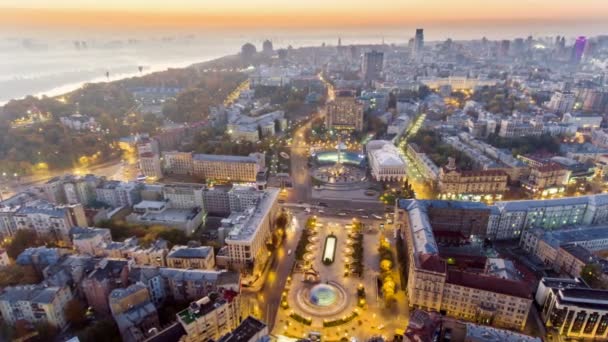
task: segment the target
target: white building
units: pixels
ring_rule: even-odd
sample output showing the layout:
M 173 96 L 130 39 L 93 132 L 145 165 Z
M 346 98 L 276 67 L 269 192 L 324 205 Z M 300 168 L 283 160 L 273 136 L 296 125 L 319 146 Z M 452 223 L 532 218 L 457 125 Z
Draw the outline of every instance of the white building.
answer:
M 573 109 L 576 100 L 576 96 L 573 92 L 569 92 L 557 91 L 552 96 L 549 102 L 547 102 L 547 108 L 548 108 L 559 113 L 565 113 L 569 112 Z
M 76 227 L 71 230 L 72 238 L 72 242 L 73 246 L 79 254 L 87 254 L 93 256 L 98 256 L 99 246 L 105 243 L 111 243 L 112 241 L 110 230 L 106 228 L 94 228 L 96 227 L 84 228 Z
M 85 116 L 79 114 L 75 114 L 70 116 L 64 117 L 60 117 L 60 121 L 62 125 L 70 129 L 79 131 L 82 130 L 96 130 L 99 126 L 93 117 Z
M 33 230 L 40 236 L 47 236 L 59 241 L 60 240 L 70 243 L 70 239 L 69 232 L 72 227 L 87 226 L 87 222 L 82 204 L 68 205 L 54 205 L 48 202 L 40 200 L 28 204 L 20 208 L 13 216 L 16 230 L 24 229 Z
M 233 212 L 230 217 L 222 221 L 223 229 L 227 232 L 225 240 L 225 246 L 221 249 L 216 258 L 218 265 L 239 268 L 244 268 L 252 265 L 254 271 L 258 271 L 268 256 L 265 244 L 270 235 L 274 226 L 274 220 L 278 211 L 278 204 L 279 189 L 273 188 L 267 188 L 262 197 L 258 200 L 256 204 L 247 208 L 241 212 Z
M 186 209 L 172 208 L 168 201 L 149 201 L 145 200 L 133 206 L 133 212 L 126 217 L 127 221 L 151 226 L 154 225 L 163 225 L 183 230 L 189 236 L 193 234 L 204 221 L 205 213 L 202 208 L 198 207 Z
M 366 146 L 372 177 L 378 181 L 403 181 L 406 177 L 406 163 L 401 154 L 398 148 L 394 146 L 391 142 L 382 140 L 371 140 Z
M 199 208 L 204 208 L 204 201 L 203 196 L 204 186 L 196 184 L 166 184 L 163 188 L 163 198 L 171 203 L 171 208 L 186 209 L 198 207 Z

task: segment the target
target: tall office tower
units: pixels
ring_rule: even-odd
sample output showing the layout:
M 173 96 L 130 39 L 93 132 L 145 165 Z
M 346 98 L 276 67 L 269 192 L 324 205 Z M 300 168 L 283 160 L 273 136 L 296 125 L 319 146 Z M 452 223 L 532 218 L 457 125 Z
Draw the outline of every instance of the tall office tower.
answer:
M 364 54 L 362 64 L 362 75 L 365 81 L 370 81 L 375 80 L 380 78 L 383 69 L 383 65 L 384 53 L 373 50 Z
M 274 50 L 272 41 L 269 40 L 265 40 L 263 43 L 263 47 L 262 49 L 264 54 L 272 54 Z
M 499 57 L 505 58 L 508 57 L 510 50 L 510 41 L 508 40 L 502 40 L 499 47 L 498 56 Z
M 576 64 L 580 63 L 584 53 L 586 45 L 587 45 L 587 38 L 583 36 L 579 36 L 576 40 L 573 46 L 572 50 L 571 61 Z
M 424 45 L 424 30 L 421 28 L 417 28 L 416 31 L 414 40 L 412 48 L 412 57 L 415 58 L 420 58 L 422 54 L 422 52 Z

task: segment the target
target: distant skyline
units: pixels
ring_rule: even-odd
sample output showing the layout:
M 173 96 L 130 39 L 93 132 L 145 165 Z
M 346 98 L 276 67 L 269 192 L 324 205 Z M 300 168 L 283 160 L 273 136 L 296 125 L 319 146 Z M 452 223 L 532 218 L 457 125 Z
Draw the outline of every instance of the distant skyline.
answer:
M 461 0 L 457 1 L 435 0 L 377 0 L 373 2 L 366 0 L 331 1 L 321 0 L 294 1 L 274 0 L 229 0 L 225 1 L 195 0 L 52 0 L 1 0 L 0 5 L 0 27 L 47 28 L 63 28 L 68 29 L 78 27 L 96 29 L 102 28 L 115 29 L 119 26 L 126 29 L 145 28 L 220 28 L 228 29 L 251 28 L 305 28 L 309 29 L 332 28 L 366 29 L 380 27 L 420 26 L 444 24 L 486 26 L 515 25 L 535 27 L 542 24 L 593 25 L 607 28 L 608 0 L 567 1 L 563 0 Z

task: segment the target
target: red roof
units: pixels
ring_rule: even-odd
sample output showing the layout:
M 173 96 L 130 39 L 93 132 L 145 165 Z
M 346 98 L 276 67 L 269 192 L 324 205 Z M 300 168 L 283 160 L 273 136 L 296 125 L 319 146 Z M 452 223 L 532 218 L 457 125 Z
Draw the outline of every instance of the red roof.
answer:
M 532 298 L 532 291 L 524 282 L 505 279 L 473 273 L 454 270 L 448 271 L 447 282 L 453 284 L 476 289 L 499 293 L 501 294 L 530 299 Z
M 435 254 L 422 254 L 419 256 L 420 266 L 421 268 L 430 271 L 441 273 L 446 273 L 446 264 L 444 260 Z

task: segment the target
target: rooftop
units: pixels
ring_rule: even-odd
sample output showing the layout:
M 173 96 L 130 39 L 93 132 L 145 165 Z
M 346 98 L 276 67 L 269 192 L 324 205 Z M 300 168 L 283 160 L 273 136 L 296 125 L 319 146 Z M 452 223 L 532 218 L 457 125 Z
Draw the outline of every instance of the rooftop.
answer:
M 506 295 L 523 298 L 530 299 L 532 298 L 532 291 L 522 282 L 505 279 L 467 272 L 452 270 L 448 270 L 447 281 L 449 283 L 457 285 Z
M 218 342 L 235 342 L 248 341 L 252 338 L 257 334 L 263 331 L 267 328 L 266 324 L 262 322 L 251 316 L 249 316 L 233 331 L 225 335 L 218 340 Z
M 201 317 L 203 317 L 220 307 L 232 301 L 238 294 L 238 293 L 228 290 L 221 295 L 216 293 L 213 293 L 196 301 L 191 303 L 188 308 L 177 313 L 178 318 L 183 324 L 188 325 L 194 322 Z
M 220 162 L 248 163 L 257 163 L 257 159 L 252 156 L 243 156 L 223 155 L 201 154 L 193 154 L 193 160 Z
M 256 205 L 248 208 L 243 212 L 232 215 L 233 227 L 227 236 L 226 241 L 250 241 L 254 236 L 256 232 L 268 213 L 277 201 L 279 194 L 279 189 L 273 188 L 267 188 L 267 189 Z
M 600 226 L 579 226 L 573 229 L 565 229 L 553 231 L 545 231 L 542 235 L 542 240 L 557 249 L 561 245 L 567 243 L 572 243 L 589 241 L 594 240 L 608 239 L 608 225 L 602 225 Z
M 197 247 L 179 246 L 174 246 L 171 250 L 167 256 L 167 258 L 206 258 L 213 251 L 212 247 L 206 246 Z
M 470 323 L 466 323 L 466 341 L 473 342 L 542 342 L 541 338 L 525 335 L 508 330 L 498 329 L 497 328 Z
M 48 304 L 52 303 L 55 298 L 62 288 L 58 287 L 48 287 L 44 285 L 36 284 L 38 285 L 27 285 L 11 287 L 6 287 L 0 295 L 0 301 L 7 301 L 12 302 L 25 301 L 33 303 Z

